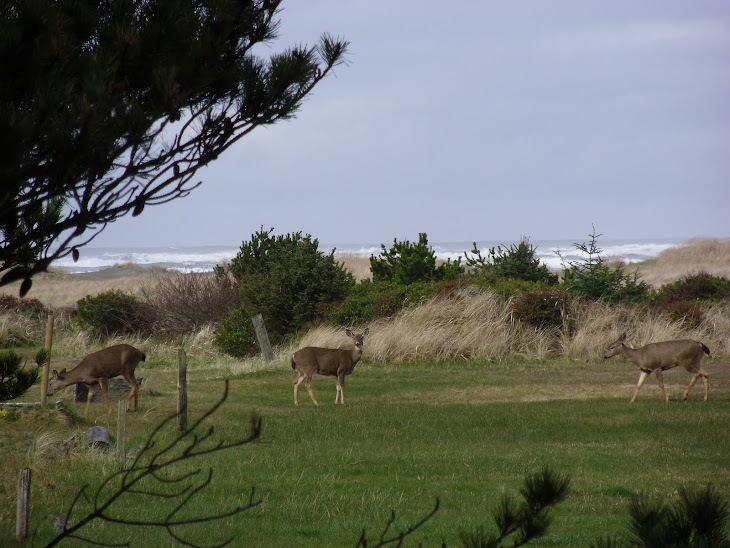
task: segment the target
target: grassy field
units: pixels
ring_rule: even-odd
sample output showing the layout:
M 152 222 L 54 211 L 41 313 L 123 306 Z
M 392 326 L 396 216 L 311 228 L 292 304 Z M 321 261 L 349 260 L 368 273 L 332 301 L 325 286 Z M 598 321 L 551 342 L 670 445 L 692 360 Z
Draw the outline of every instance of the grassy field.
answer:
M 709 483 L 730 499 L 730 437 L 730 365 L 706 360 L 711 385 L 710 402 L 701 403 L 701 388 L 695 387 L 687 403 L 678 401 L 690 377 L 678 368 L 664 375 L 671 402 L 663 405 L 655 380 L 647 381 L 634 405 L 628 404 L 637 375 L 636 367 L 616 358 L 611 361 L 519 363 L 453 363 L 402 365 L 359 364 L 347 384 L 347 407 L 334 406 L 334 379 L 317 377 L 313 386 L 322 406 L 316 409 L 304 390 L 299 408 L 293 407 L 292 370 L 282 369 L 240 375 L 231 379 L 229 399 L 209 421 L 215 428 L 215 439 L 235 440 L 247 436 L 252 412 L 263 417 L 263 435 L 256 442 L 194 462 L 195 467 L 214 469 L 213 483 L 190 503 L 189 513 L 203 516 L 225 511 L 245 502 L 253 485 L 262 504 L 234 518 L 177 531 L 186 539 L 206 546 L 233 537 L 235 546 L 354 546 L 364 527 L 372 543 L 395 510 L 394 531 L 403 530 L 429 512 L 438 497 L 442 505 L 436 515 L 412 536 L 406 545 L 459 546 L 459 532 L 494 527 L 490 514 L 504 493 L 517 493 L 525 475 L 546 466 L 571 477 L 571 495 L 554 510 L 550 533 L 537 546 L 584 546 L 605 535 L 626 534 L 628 497 L 639 492 L 672 501 L 680 485 L 704 486 Z M 53 445 L 73 435 L 82 441 L 89 427 L 100 424 L 115 432 L 116 415 L 106 416 L 102 403 L 94 403 L 89 417 L 82 417 L 83 404 L 65 403 L 65 410 L 24 412 L 18 420 L 0 419 L 0 524 L 0 546 L 14 546 L 15 501 L 19 469 L 33 467 L 32 524 L 38 546 L 53 539 L 52 515 L 63 514 L 82 485 L 89 484 L 92 490 L 115 469 L 114 454 L 104 455 L 78 444 L 68 455 L 59 454 Z M 176 376 L 172 364 L 152 363 L 137 370 L 147 380 L 140 397 L 140 413 L 128 416 L 128 449 L 143 443 L 155 425 L 175 410 Z M 225 382 L 210 369 L 194 368 L 188 372 L 191 421 L 221 397 Z M 151 528 L 132 531 L 106 524 L 93 524 L 85 534 L 103 542 L 130 541 L 132 546 L 176 546 L 163 530 Z M 147 518 L 163 516 L 172 507 L 163 500 L 144 501 L 137 497 L 121 501 L 119 513 Z M 163 431 L 164 439 L 175 435 L 174 423 Z M 29 439 L 37 441 L 35 451 L 23 451 Z M 23 399 L 38 400 L 37 385 Z

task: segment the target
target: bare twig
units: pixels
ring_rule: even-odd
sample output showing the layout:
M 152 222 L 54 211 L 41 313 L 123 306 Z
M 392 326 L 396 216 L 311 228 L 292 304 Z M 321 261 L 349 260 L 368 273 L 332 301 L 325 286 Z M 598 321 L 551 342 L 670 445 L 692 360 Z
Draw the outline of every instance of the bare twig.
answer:
M 179 514 L 192 499 L 211 484 L 213 476 L 213 468 L 208 468 L 205 478 L 201 468 L 171 476 L 164 475 L 175 466 L 194 458 L 209 455 L 248 444 L 259 438 L 261 433 L 261 418 L 255 415 L 251 416 L 251 430 L 246 438 L 231 442 L 221 441 L 210 444 L 214 431 L 212 425 L 202 435 L 198 433 L 205 421 L 217 411 L 228 396 L 228 381 L 226 381 L 224 395 L 187 430 L 179 433 L 167 444 L 157 449 L 160 435 L 168 424 L 175 421 L 177 415 L 172 415 L 161 422 L 149 436 L 142 450 L 128 469 L 116 472 L 103 480 L 91 499 L 87 494 L 88 484 L 83 486 L 75 496 L 66 514 L 64 524 L 70 524 L 72 515 L 80 500 L 85 500 L 92 505 L 91 511 L 72 525 L 65 526 L 62 532 L 46 546 L 54 546 L 66 539 L 74 539 L 98 545 L 113 546 L 126 546 L 130 544 L 107 544 L 81 536 L 79 532 L 86 526 L 96 520 L 132 527 L 162 527 L 178 542 L 187 546 L 198 546 L 183 539 L 174 529 L 181 526 L 207 523 L 228 518 L 260 505 L 262 501 L 257 498 L 253 486 L 247 501 L 243 504 L 228 510 L 215 512 L 211 515 L 179 518 Z M 133 519 L 114 515 L 115 506 L 124 496 L 149 497 L 159 500 L 178 501 L 163 519 Z M 154 483 L 155 487 L 142 487 L 144 480 Z M 173 492 L 166 492 L 162 486 L 174 486 Z M 213 546 L 224 546 L 234 539 Z

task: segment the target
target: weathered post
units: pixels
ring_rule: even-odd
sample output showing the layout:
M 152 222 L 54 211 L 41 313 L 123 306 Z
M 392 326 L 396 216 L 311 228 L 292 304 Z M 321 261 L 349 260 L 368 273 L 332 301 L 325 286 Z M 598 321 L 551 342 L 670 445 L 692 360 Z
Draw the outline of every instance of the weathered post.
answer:
M 126 465 L 126 401 L 121 399 L 118 403 L 118 417 L 117 440 L 117 464 L 119 470 L 123 470 Z
M 30 502 L 31 472 L 30 468 L 22 469 L 19 478 L 17 509 L 16 536 L 18 542 L 24 542 L 27 537 L 29 524 Z
M 46 336 L 45 340 L 46 358 L 42 371 L 41 396 L 41 406 L 45 408 L 47 397 L 47 389 L 48 385 L 50 364 L 53 333 L 53 314 L 49 313 L 47 321 Z
M 177 428 L 179 431 L 183 431 L 187 430 L 187 388 L 186 384 L 187 358 L 184 350 L 180 347 L 178 354 L 179 363 L 178 370 L 178 392 L 177 415 Z
M 267 363 L 273 361 L 273 353 L 267 333 L 264 324 L 263 316 L 259 314 L 252 319 L 259 345 L 263 353 L 264 359 Z

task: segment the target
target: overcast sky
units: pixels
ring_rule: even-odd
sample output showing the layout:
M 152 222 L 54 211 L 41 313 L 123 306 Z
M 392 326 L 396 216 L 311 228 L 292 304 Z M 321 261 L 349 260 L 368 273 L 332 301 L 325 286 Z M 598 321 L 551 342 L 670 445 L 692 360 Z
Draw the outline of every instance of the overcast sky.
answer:
M 279 234 L 301 231 L 319 239 L 320 243 L 391 243 L 393 239 L 414 241 L 425 231 L 430 242 L 497 240 L 585 239 L 593 227 L 605 238 L 730 238 L 730 3 L 726 0 L 563 0 L 543 1 L 285 0 L 278 40 L 271 45 L 272 53 L 297 44 L 314 45 L 323 31 L 350 40 L 349 63 L 317 86 L 296 119 L 255 131 L 198 174 L 203 183 L 190 197 L 146 209 L 141 216 L 112 223 L 91 246 L 238 245 L 262 226 Z

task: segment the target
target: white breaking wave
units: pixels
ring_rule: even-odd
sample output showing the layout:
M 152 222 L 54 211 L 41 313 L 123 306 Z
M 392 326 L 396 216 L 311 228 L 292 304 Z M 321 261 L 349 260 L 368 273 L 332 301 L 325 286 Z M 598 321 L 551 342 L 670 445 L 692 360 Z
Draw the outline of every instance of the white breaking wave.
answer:
M 228 262 L 236 256 L 241 247 L 227 246 L 200 246 L 193 247 L 117 248 L 102 248 L 86 247 L 80 248 L 80 259 L 75 263 L 70 256 L 54 262 L 53 266 L 72 273 L 92 272 L 131 263 L 144 267 L 158 267 L 188 272 L 211 272 L 215 266 Z M 667 249 L 684 244 L 679 240 L 621 240 L 597 242 L 603 260 L 621 260 L 627 263 L 638 262 L 654 258 Z M 575 242 L 567 240 L 537 240 L 529 242 L 535 250 L 535 256 L 552 270 L 561 270 L 565 263 L 584 261 L 587 256 L 576 249 Z M 382 249 L 381 244 L 346 244 L 320 245 L 321 251 L 328 253 L 335 249 L 335 255 L 349 255 L 367 258 L 381 255 Z M 472 257 L 473 242 L 429 243 L 437 259 L 455 261 L 467 254 Z M 476 245 L 483 258 L 488 258 L 490 249 L 499 246 L 507 250 L 512 245 L 517 245 L 520 241 L 477 241 Z M 389 251 L 392 242 L 384 244 Z M 562 259 L 555 252 L 560 251 Z

